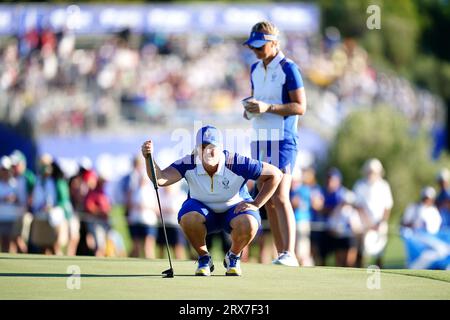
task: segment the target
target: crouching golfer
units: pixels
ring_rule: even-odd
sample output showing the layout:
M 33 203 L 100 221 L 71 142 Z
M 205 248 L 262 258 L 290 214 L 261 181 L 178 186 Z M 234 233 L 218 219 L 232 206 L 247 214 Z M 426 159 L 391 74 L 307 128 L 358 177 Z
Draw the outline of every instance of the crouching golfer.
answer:
M 155 172 L 157 176 L 157 182 L 159 186 L 168 186 L 185 177 L 189 189 L 188 198 L 183 204 L 178 214 L 178 221 L 188 240 L 199 255 L 196 276 L 208 276 L 215 269 L 205 241 L 206 235 L 224 230 L 231 234 L 232 245 L 224 260 L 227 276 L 241 276 L 240 261 L 240 255 L 244 247 L 252 241 L 260 225 L 261 221 L 258 209 L 266 203 L 276 190 L 282 178 L 282 172 L 273 165 L 236 154 L 223 149 L 218 130 L 211 126 L 205 126 L 199 130 L 196 136 L 196 147 L 192 155 L 188 155 L 162 170 L 155 164 Z M 263 185 L 255 199 L 251 198 L 245 185 L 248 179 L 256 180 Z M 147 158 L 153 151 L 152 141 L 146 141 L 142 146 L 143 156 Z M 148 177 L 153 180 L 149 161 L 146 161 Z

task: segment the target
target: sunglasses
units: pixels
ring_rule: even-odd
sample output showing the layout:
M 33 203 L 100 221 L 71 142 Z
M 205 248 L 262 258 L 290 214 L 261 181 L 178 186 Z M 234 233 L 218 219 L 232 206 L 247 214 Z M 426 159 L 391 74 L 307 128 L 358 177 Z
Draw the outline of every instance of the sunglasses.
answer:
M 258 51 L 262 51 L 264 47 L 265 47 L 267 43 L 262 46 L 258 48 L 256 47 L 254 47 L 250 45 L 248 45 L 249 49 Z

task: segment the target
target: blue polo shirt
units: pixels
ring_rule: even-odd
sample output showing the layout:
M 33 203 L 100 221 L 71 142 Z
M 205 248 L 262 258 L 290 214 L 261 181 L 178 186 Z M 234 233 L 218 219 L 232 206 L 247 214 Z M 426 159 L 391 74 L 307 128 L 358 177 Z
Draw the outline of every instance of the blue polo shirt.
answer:
M 289 95 L 289 91 L 295 90 L 303 87 L 303 81 L 298 66 L 291 60 L 286 58 L 280 50 L 276 57 L 267 65 L 267 70 L 264 66 L 263 61 L 259 61 L 252 65 L 251 70 L 251 84 L 253 93 L 253 97 L 257 100 L 272 104 L 285 104 L 291 102 Z M 259 141 L 297 140 L 297 133 L 298 115 L 282 116 L 267 112 L 255 115 L 251 120 L 254 131 L 253 140 Z

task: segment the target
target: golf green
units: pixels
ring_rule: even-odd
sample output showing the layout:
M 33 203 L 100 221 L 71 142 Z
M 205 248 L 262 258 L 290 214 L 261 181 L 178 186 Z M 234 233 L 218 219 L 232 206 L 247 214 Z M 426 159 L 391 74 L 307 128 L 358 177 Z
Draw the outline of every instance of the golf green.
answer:
M 175 277 L 171 279 L 161 278 L 161 272 L 168 268 L 168 260 L 150 260 L 123 258 L 63 257 L 36 255 L 22 255 L 0 254 L 0 300 L 5 299 L 156 299 L 160 300 L 183 299 L 207 300 L 224 299 L 230 300 L 249 299 L 281 299 L 285 300 L 318 299 L 450 299 L 450 271 L 396 270 L 383 270 L 379 273 L 370 270 L 326 267 L 291 268 L 281 266 L 246 263 L 242 264 L 243 275 L 239 277 L 226 277 L 220 257 L 214 257 L 216 268 L 211 277 L 193 277 L 196 265 L 193 261 L 173 261 Z M 80 273 L 81 277 L 74 276 L 73 273 Z

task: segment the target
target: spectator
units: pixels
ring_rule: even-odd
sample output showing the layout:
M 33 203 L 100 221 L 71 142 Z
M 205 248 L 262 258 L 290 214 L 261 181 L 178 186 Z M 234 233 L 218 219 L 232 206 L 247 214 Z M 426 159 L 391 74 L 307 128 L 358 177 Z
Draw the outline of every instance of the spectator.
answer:
M 443 203 L 439 209 L 439 214 L 440 212 L 442 222 L 441 226 L 441 230 L 446 231 L 450 231 L 450 194 L 447 193 L 447 195 L 444 200 Z
M 177 220 L 178 212 L 186 198 L 186 194 L 180 189 L 180 183 L 176 183 L 165 188 L 160 188 L 160 196 L 162 213 L 164 218 L 169 245 L 174 251 L 176 259 L 186 259 L 186 247 L 188 245 L 183 232 L 180 227 Z M 164 257 L 165 241 L 162 227 L 160 224 L 158 231 L 157 242 L 160 248 L 159 256 Z
M 111 204 L 109 199 L 105 192 L 104 188 L 106 181 L 104 177 L 97 177 L 93 171 L 88 171 L 85 175 L 85 180 L 87 181 L 90 188 L 86 196 L 85 203 L 85 210 L 87 214 L 86 220 L 87 232 L 86 241 L 89 248 L 95 252 L 95 256 L 99 256 L 101 257 L 106 256 L 107 235 L 110 228 L 109 221 L 108 221 L 111 208 Z
M 26 159 L 23 153 L 18 150 L 14 150 L 10 156 L 12 164 L 12 174 L 17 188 L 18 196 L 18 204 L 20 212 L 13 231 L 13 246 L 15 247 L 14 251 L 25 253 L 28 252 L 28 248 L 27 244 L 29 240 L 30 227 L 32 220 L 32 216 L 30 212 L 31 195 L 33 190 L 36 178 L 33 172 L 27 168 Z
M 347 191 L 346 189 L 342 184 L 342 175 L 339 169 L 333 167 L 329 169 L 327 173 L 325 187 L 321 189 L 324 201 L 322 210 L 318 211 L 316 217 L 316 221 L 320 221 L 322 231 L 319 236 L 318 243 L 320 259 L 324 265 L 324 263 L 327 257 L 334 249 L 331 244 L 333 239 L 329 238 L 328 225 L 328 220 L 331 214 L 341 203 Z
M 439 171 L 436 181 L 437 180 L 439 187 L 438 194 L 436 198 L 435 203 L 438 209 L 440 209 L 443 205 L 446 199 L 449 195 L 450 177 L 450 171 L 446 168 L 444 168 Z
M 78 251 L 84 254 L 82 246 L 79 247 L 81 235 L 81 232 L 85 233 L 86 228 L 84 223 L 81 223 L 80 218 L 83 214 L 85 209 L 85 201 L 87 193 L 89 190 L 88 182 L 84 178 L 88 172 L 92 169 L 92 163 L 90 159 L 86 157 L 84 157 L 80 160 L 78 172 L 74 176 L 69 179 L 69 188 L 70 198 L 73 209 L 73 213 L 69 221 L 69 239 L 67 253 L 70 256 L 76 255 Z M 85 240 L 85 235 L 82 239 Z M 93 178 L 97 178 L 94 175 Z
M 311 253 L 311 223 L 313 212 L 313 197 L 318 194 L 319 188 L 315 183 L 314 172 L 310 167 L 304 170 L 302 175 L 293 176 L 293 182 L 291 194 L 291 200 L 294 211 L 297 231 L 296 234 L 296 254 L 301 266 L 311 266 L 314 264 Z
M 335 252 L 336 266 L 343 267 L 354 267 L 356 262 L 358 250 L 357 249 L 356 236 L 362 232 L 362 225 L 359 213 L 354 206 L 355 200 L 355 194 L 351 191 L 344 191 L 341 200 L 331 213 L 328 220 L 330 245 Z
M 139 186 L 139 182 L 141 178 L 143 170 L 146 170 L 143 164 L 142 157 L 138 155 L 135 155 L 132 160 L 132 169 L 130 173 L 124 176 L 120 182 L 121 187 L 121 191 L 125 196 L 124 202 L 125 210 L 125 216 L 128 217 L 131 210 L 131 200 L 133 193 Z
M 31 205 L 31 209 L 34 217 L 31 228 L 31 243 L 38 248 L 32 249 L 49 254 L 62 254 L 58 241 L 60 234 L 60 228 L 61 224 L 64 220 L 64 214 L 61 208 L 56 207 L 57 201 L 56 185 L 52 175 L 53 170 L 52 165 L 53 158 L 47 154 L 43 154 L 39 160 L 39 165 L 38 174 L 32 195 Z
M 78 221 L 74 217 L 74 213 L 72 204 L 70 200 L 70 195 L 69 186 L 67 181 L 64 176 L 64 174 L 59 165 L 56 161 L 53 161 L 52 166 L 52 176 L 55 182 L 56 186 L 56 207 L 63 210 L 64 214 L 65 221 L 60 226 L 61 229 L 59 233 L 58 242 L 60 246 L 64 246 L 68 244 L 69 240 L 74 238 L 74 234 L 78 235 L 79 229 L 79 225 Z M 72 246 L 68 246 L 67 254 L 71 256 L 75 254 L 74 248 Z
M 303 257 L 303 263 L 307 265 L 311 264 L 318 265 L 323 265 L 324 263 L 323 251 L 324 245 L 324 235 L 326 226 L 320 213 L 323 207 L 323 197 L 321 193 L 320 187 L 317 183 L 315 170 L 309 167 L 302 170 L 302 183 L 299 188 L 293 192 L 293 205 L 297 208 L 295 212 L 297 222 L 297 226 L 300 226 L 300 241 L 303 241 L 303 246 L 305 249 Z M 297 250 L 302 250 L 302 243 L 297 244 Z M 310 225 L 310 234 L 308 235 L 307 229 L 308 220 Z M 309 258 L 307 257 L 312 254 L 313 262 L 308 262 Z M 308 251 L 308 237 L 310 244 L 310 248 Z M 303 236 L 301 234 L 303 230 Z
M 12 236 L 13 228 L 18 216 L 18 212 L 16 204 L 18 203 L 18 195 L 17 190 L 11 177 L 11 159 L 7 156 L 0 157 L 0 246 L 1 252 L 10 252 L 10 244 L 12 240 Z
M 439 230 L 441 226 L 442 220 L 441 216 L 439 212 L 434 203 L 436 196 L 436 190 L 432 187 L 428 186 L 421 190 L 421 197 L 419 203 L 410 204 L 406 209 L 403 216 L 402 223 L 403 226 L 410 228 L 414 230 L 420 230 L 425 231 L 431 234 L 436 234 Z
M 387 242 L 388 228 L 388 221 L 393 204 L 393 199 L 389 183 L 383 179 L 384 170 L 381 162 L 377 159 L 373 158 L 366 161 L 362 169 L 364 177 L 356 182 L 353 189 L 356 195 L 356 206 L 360 211 L 364 227 L 363 238 L 363 243 L 359 244 L 357 261 L 356 266 L 361 267 L 363 255 L 372 256 L 376 258 L 376 263 L 381 269 L 382 265 L 382 257 Z
M 153 259 L 155 258 L 155 251 L 157 231 L 157 209 L 158 211 L 156 196 L 150 181 L 142 170 L 133 175 L 130 182 L 130 188 L 128 194 L 128 206 L 129 213 L 128 218 L 129 228 L 133 244 L 132 257 L 139 257 L 142 250 L 143 249 L 146 258 Z

